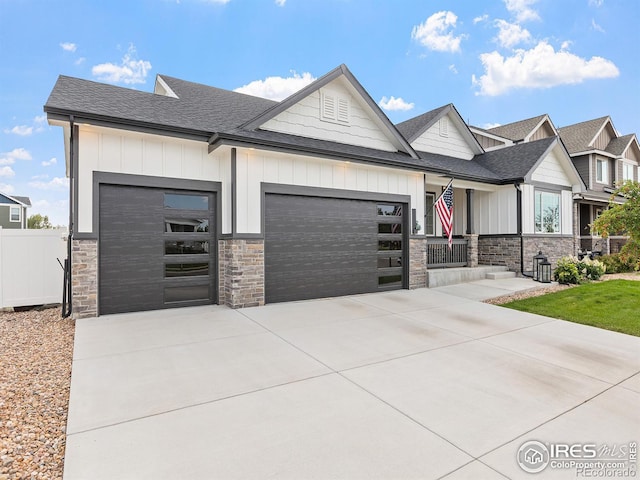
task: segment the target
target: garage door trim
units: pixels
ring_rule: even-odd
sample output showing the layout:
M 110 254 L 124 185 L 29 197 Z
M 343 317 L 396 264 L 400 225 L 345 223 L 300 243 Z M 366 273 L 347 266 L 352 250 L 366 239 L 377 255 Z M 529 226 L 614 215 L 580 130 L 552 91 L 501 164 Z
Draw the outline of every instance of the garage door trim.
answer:
M 210 226 L 210 237 L 212 243 L 208 262 L 209 268 L 213 267 L 212 277 L 209 285 L 210 301 L 202 303 L 218 303 L 220 279 L 218 273 L 219 262 L 217 245 L 220 237 L 222 203 L 220 202 L 221 182 L 215 182 L 120 174 L 115 174 L 100 172 L 94 172 L 93 209 L 93 233 L 96 239 L 100 239 L 100 219 L 101 215 L 100 192 L 102 187 L 115 186 L 138 188 L 148 188 L 163 191 L 167 193 L 190 194 L 195 193 L 208 194 L 214 203 L 213 209 L 209 211 L 215 221 Z M 167 282 L 185 285 L 197 282 L 193 279 L 186 278 L 177 282 Z M 102 256 L 100 240 L 98 242 L 98 264 L 100 265 Z M 101 313 L 100 298 L 102 296 L 99 291 L 97 302 L 97 310 Z M 176 216 L 192 212 L 188 210 L 178 210 Z M 98 271 L 98 288 L 101 289 L 102 276 Z M 165 303 L 164 306 L 158 308 L 169 308 L 173 305 Z M 167 259 L 163 254 L 163 265 Z M 179 301 L 174 306 L 181 306 Z M 188 257 L 181 257 L 182 261 Z M 163 242 L 166 235 L 163 233 Z M 194 301 L 190 303 L 196 304 L 198 302 Z

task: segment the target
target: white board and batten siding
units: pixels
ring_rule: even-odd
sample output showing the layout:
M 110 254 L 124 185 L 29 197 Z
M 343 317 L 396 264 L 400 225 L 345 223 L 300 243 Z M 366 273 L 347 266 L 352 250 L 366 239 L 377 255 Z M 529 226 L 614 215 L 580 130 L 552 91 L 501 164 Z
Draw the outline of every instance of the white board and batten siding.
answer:
M 350 162 L 328 160 L 238 148 L 236 164 L 237 171 L 236 180 L 236 227 L 238 233 L 261 233 L 261 182 L 300 186 L 319 187 L 331 189 L 406 195 L 411 196 L 411 208 L 416 208 L 417 219 L 424 217 L 424 186 L 422 173 L 405 171 Z
M 482 191 L 476 190 L 474 197 L 474 223 L 477 233 L 481 235 L 502 234 L 517 234 L 517 196 L 516 189 L 511 185 L 508 186 L 501 187 L 492 192 Z
M 455 123 L 448 114 L 436 122 L 420 136 L 411 143 L 412 147 L 416 150 L 426 152 L 443 155 L 469 160 L 473 158 L 476 152 L 473 151 Z
M 42 230 L 10 229 L 0 229 L 0 308 L 28 306 L 61 303 L 62 297 L 64 272 L 57 260 L 63 264 L 67 256 L 66 236 L 68 231 L 61 229 Z
M 78 169 L 76 173 L 79 182 L 78 203 L 78 232 L 91 232 L 93 223 L 93 172 L 106 172 L 171 178 L 222 182 L 222 205 L 231 206 L 231 164 L 228 150 L 223 149 L 219 152 L 208 153 L 207 143 L 154 135 L 103 128 L 82 126 L 80 129 Z M 231 211 L 223 207 L 222 214 L 222 233 L 231 233 Z
M 349 90 L 340 79 L 336 79 L 320 89 L 312 92 L 300 101 L 261 125 L 260 129 L 359 146 L 393 152 L 398 150 L 397 140 L 394 140 L 362 100 L 351 94 Z M 336 103 L 334 108 L 338 109 L 335 121 L 327 120 L 322 111 L 322 104 L 326 96 Z

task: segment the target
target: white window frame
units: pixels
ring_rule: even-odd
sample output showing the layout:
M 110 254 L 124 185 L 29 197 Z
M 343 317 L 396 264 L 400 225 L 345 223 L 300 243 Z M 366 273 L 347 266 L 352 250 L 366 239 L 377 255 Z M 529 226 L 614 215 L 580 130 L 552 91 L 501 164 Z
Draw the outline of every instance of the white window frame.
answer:
M 20 223 L 22 220 L 22 208 L 19 206 L 12 206 L 10 207 L 9 218 L 10 222 L 16 223 Z M 18 214 L 17 215 L 17 220 L 13 220 L 14 213 L 17 209 Z
M 595 178 L 596 176 L 596 182 L 602 184 L 609 184 L 608 160 L 599 158 L 596 158 L 596 173 Z M 602 167 L 600 171 L 601 175 L 599 178 L 598 173 L 598 165 L 601 163 Z
M 634 167 L 634 165 L 630 163 L 624 162 L 622 162 L 622 179 L 623 181 L 628 180 L 635 180 Z M 630 177 L 626 175 L 628 171 L 630 173 Z
M 436 232 L 436 221 L 435 208 L 436 194 L 433 192 L 425 192 L 425 208 L 424 231 L 425 236 L 435 236 Z M 431 231 L 427 231 L 427 215 L 431 214 L 432 222 L 432 227 Z M 431 209 L 428 208 L 427 197 L 431 197 Z
M 534 232 L 537 234 L 543 234 L 554 235 L 562 233 L 562 195 L 558 192 L 549 191 L 536 189 L 534 192 Z M 558 228 L 551 232 L 545 230 L 545 223 L 542 216 L 546 205 L 543 203 L 544 195 L 552 195 L 557 198 L 558 219 L 557 227 Z M 539 203 L 540 204 L 541 214 L 540 228 L 539 229 L 536 220 L 536 211 Z

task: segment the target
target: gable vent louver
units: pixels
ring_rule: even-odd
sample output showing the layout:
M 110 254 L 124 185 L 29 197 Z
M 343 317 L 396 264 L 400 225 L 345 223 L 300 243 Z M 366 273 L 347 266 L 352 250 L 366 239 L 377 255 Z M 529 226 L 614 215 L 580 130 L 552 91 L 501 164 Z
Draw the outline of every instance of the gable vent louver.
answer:
M 350 124 L 350 106 L 348 98 L 342 97 L 330 92 L 323 92 L 321 95 L 321 111 L 320 116 L 321 120 L 346 125 Z
M 342 98 L 338 98 L 338 103 L 337 118 L 338 122 L 345 123 L 349 123 L 349 103 L 347 99 Z

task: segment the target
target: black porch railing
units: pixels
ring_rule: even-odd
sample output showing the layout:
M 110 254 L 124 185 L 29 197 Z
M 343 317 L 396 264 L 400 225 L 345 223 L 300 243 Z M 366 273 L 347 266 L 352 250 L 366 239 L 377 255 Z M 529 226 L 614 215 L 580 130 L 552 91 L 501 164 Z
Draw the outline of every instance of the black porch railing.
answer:
M 449 249 L 447 238 L 436 238 L 427 239 L 427 268 L 434 268 L 457 267 L 467 266 L 467 239 L 462 239 L 454 238 L 452 241 L 452 248 Z

